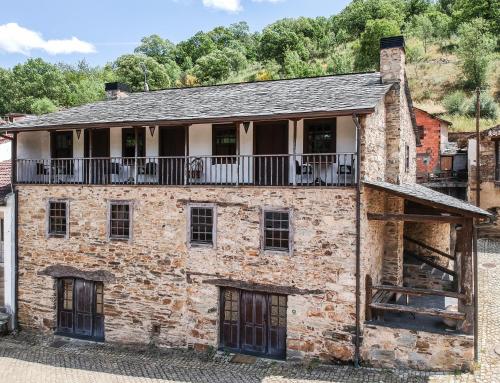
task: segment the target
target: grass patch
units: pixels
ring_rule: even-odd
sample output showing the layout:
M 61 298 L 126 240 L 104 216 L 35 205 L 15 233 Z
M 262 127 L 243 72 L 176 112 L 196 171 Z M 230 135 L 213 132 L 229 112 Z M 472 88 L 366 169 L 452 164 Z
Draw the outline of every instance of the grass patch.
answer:
M 453 125 L 448 129 L 452 132 L 472 132 L 476 130 L 476 121 L 474 117 L 463 116 L 455 115 L 448 115 L 444 114 L 439 116 L 446 120 L 451 122 Z M 499 121 L 483 119 L 480 119 L 480 131 L 485 130 L 497 125 Z

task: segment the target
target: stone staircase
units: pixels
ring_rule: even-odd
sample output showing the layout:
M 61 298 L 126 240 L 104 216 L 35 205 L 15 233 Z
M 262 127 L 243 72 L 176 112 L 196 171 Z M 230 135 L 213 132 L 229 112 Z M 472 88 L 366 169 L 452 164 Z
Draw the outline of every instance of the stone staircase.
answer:
M 8 323 L 10 319 L 10 314 L 8 314 L 7 315 L 6 310 L 4 307 L 0 307 L 0 336 L 5 335 L 8 333 Z

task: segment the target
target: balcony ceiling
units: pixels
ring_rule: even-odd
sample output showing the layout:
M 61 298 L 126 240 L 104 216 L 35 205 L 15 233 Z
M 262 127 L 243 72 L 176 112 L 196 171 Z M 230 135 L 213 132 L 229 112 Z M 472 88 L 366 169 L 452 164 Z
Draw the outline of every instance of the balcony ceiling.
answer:
M 150 122 L 153 126 L 163 123 L 200 123 L 221 120 L 248 120 L 267 117 L 284 118 L 295 116 L 311 116 L 332 113 L 370 113 L 392 85 L 382 84 L 379 73 L 354 74 L 301 79 L 272 81 L 189 88 L 182 88 L 148 92 L 133 93 L 125 98 L 109 101 L 102 101 L 60 111 L 1 126 L 0 132 L 44 129 L 49 128 L 65 128 L 131 125 L 137 124 L 146 125 Z

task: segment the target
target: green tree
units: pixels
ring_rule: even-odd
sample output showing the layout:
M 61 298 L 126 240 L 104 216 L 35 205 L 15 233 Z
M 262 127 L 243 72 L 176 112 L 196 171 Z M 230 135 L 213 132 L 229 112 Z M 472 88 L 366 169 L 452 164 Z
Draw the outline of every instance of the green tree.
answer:
M 485 20 L 489 28 L 490 32 L 498 36 L 500 33 L 500 0 L 456 0 L 452 7 L 452 15 L 454 26 L 458 28 L 462 23 L 470 22 L 474 19 L 481 18 Z
M 175 57 L 175 45 L 167 39 L 164 39 L 159 36 L 156 34 L 141 38 L 141 44 L 135 48 L 134 52 L 139 54 L 143 54 L 150 57 L 154 58 L 158 62 L 162 64 L 170 64 Z
M 327 73 L 332 74 L 342 74 L 349 73 L 353 71 L 354 63 L 354 58 L 353 54 L 351 50 L 337 50 L 331 55 L 327 61 Z
M 424 53 L 427 53 L 428 46 L 432 41 L 435 35 L 434 26 L 432 22 L 427 14 L 420 14 L 415 16 L 411 19 L 410 28 L 410 34 L 418 38 L 422 41 L 424 49 Z
M 486 21 L 482 19 L 475 19 L 470 22 L 462 24 L 458 31 L 458 37 L 459 35 L 457 54 L 460 60 L 460 64 L 464 78 L 466 79 L 466 84 L 469 88 L 482 87 L 486 85 L 487 74 L 492 54 L 496 46 L 496 41 L 492 34 L 488 32 L 488 25 Z
M 167 88 L 173 86 L 178 76 L 171 72 L 163 65 L 162 65 L 152 58 L 144 55 L 131 54 L 121 56 L 114 62 L 113 67 L 118 80 L 129 85 L 133 91 L 140 91 L 144 89 L 144 77 L 143 66 L 146 66 L 147 81 L 150 89 L 153 90 Z
M 366 25 L 366 30 L 361 35 L 354 63 L 356 70 L 370 70 L 379 67 L 380 59 L 380 39 L 383 37 L 388 37 L 398 35 L 400 34 L 400 29 L 398 24 L 394 20 L 379 19 L 377 20 L 369 20 Z
M 16 111 L 12 105 L 16 98 L 14 82 L 13 76 L 11 71 L 6 69 L 0 68 L 0 115 L 4 115 L 10 112 Z
M 324 72 L 323 68 L 319 64 L 315 62 L 311 63 L 301 59 L 297 52 L 290 51 L 285 54 L 285 56 L 283 68 L 283 72 L 286 78 L 298 78 L 316 76 L 323 74 Z
M 30 107 L 30 112 L 34 114 L 39 115 L 54 112 L 57 110 L 57 106 L 48 98 L 46 97 L 42 97 L 44 98 L 40 98 L 34 99 Z
M 341 30 L 346 31 L 351 40 L 355 40 L 364 32 L 368 22 L 372 20 L 383 19 L 391 20 L 400 28 L 403 24 L 406 15 L 407 5 L 404 0 L 353 0 L 338 16 L 333 18 L 334 30 L 336 34 Z
M 202 84 L 215 84 L 225 79 L 230 75 L 232 68 L 230 59 L 221 51 L 217 50 L 198 59 L 193 69 L 193 73 Z

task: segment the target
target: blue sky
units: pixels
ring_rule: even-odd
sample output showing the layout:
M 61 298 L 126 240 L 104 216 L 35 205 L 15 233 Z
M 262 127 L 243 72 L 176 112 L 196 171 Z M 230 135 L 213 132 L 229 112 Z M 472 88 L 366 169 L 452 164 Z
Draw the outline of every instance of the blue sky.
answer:
M 201 30 L 207 31 L 218 25 L 227 25 L 240 21 L 247 21 L 252 31 L 258 30 L 280 18 L 306 16 L 328 16 L 338 13 L 350 0 L 143 0 L 139 1 L 125 0 L 4 0 L 2 5 L 0 15 L 0 67 L 11 67 L 20 62 L 24 62 L 29 57 L 39 57 L 52 62 L 62 62 L 72 64 L 84 58 L 92 65 L 101 65 L 114 59 L 122 54 L 131 52 L 143 36 L 157 34 L 174 42 L 178 42 Z

